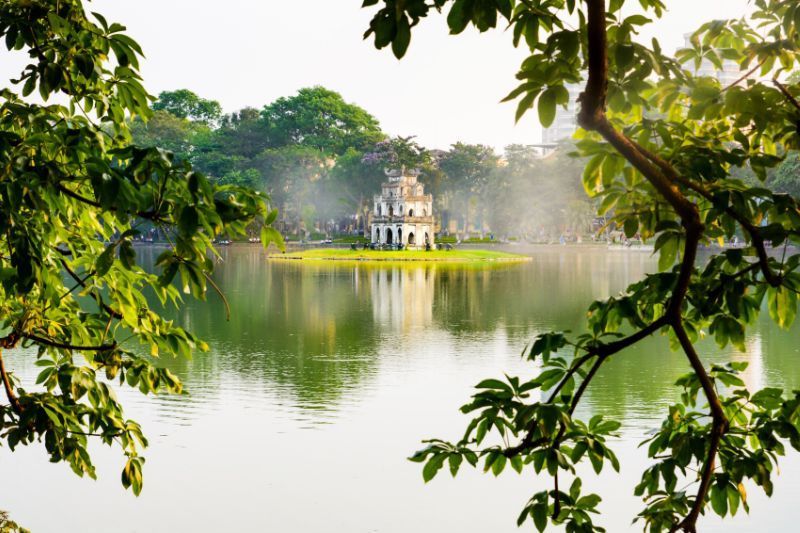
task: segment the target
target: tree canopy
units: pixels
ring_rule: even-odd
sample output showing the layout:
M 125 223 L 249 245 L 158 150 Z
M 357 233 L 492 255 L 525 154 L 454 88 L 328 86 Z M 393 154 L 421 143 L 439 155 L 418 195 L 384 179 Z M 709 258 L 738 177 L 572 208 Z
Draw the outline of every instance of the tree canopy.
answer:
M 491 232 L 499 236 L 540 241 L 554 239 L 564 232 L 587 235 L 591 230 L 591 217 L 571 217 L 576 208 L 581 214 L 591 211 L 591 204 L 582 193 L 580 161 L 567 156 L 575 147 L 566 142 L 545 160 L 537 149 L 527 146 L 508 147 L 503 154 L 488 146 L 456 142 L 447 150 L 437 150 L 421 145 L 414 136 L 391 136 L 380 130 L 376 119 L 360 107 L 345 101 L 341 95 L 321 87 L 311 87 L 263 106 L 262 111 L 251 107 L 223 116 L 213 123 L 179 117 L 166 110 L 156 110 L 148 121 L 134 120 L 130 128 L 138 145 L 164 147 L 220 183 L 246 185 L 271 194 L 274 203 L 281 207 L 280 226 L 288 235 L 305 229 L 324 228 L 332 220 L 338 222 L 339 231 L 364 229 L 371 207 L 371 199 L 385 179 L 384 169 L 403 167 L 420 170 L 420 178 L 434 195 L 435 209 L 442 231 L 454 231 L 465 237 Z M 556 181 L 545 179 L 554 173 L 562 177 Z M 314 211 L 315 217 L 301 215 Z M 170 93 L 192 92 L 181 89 Z
M 651 462 L 634 491 L 644 499 L 644 508 L 636 517 L 648 531 L 697 531 L 699 517 L 710 509 L 721 516 L 735 515 L 740 508 L 748 509 L 745 482 L 772 493 L 772 473 L 787 444 L 800 450 L 800 391 L 787 394 L 774 387 L 751 393 L 738 375 L 745 363 L 706 366 L 693 344 L 704 335 L 712 335 L 721 348 L 729 344 L 743 349 L 747 328 L 764 308 L 780 327 L 792 325 L 797 311 L 800 257 L 790 246 L 800 240 L 798 199 L 770 188 L 768 183 L 748 184 L 736 174 L 746 168 L 765 181 L 769 169 L 797 153 L 800 138 L 800 87 L 795 74 L 800 53 L 800 3 L 783 0 L 755 0 L 753 12 L 739 18 L 708 22 L 691 35 L 689 46 L 670 58 L 655 39 L 646 44 L 637 38 L 638 31 L 667 9 L 662 0 L 640 0 L 634 13 L 625 0 L 365 0 L 364 7 L 379 6 L 365 34 L 379 49 L 389 46 L 399 59 L 409 49 L 412 28 L 429 15 L 446 10 L 451 34 L 461 34 L 469 25 L 481 32 L 509 25 L 513 44 L 529 51 L 516 76 L 520 83 L 505 99 L 517 101 L 517 118 L 535 107 L 544 126 L 553 122 L 556 106 L 568 103 L 566 84 L 585 82 L 579 101 L 579 153 L 588 158 L 582 177 L 587 191 L 627 234 L 654 238 L 661 270 L 628 287 L 625 293 L 590 304 L 585 332 L 544 332 L 522 354 L 542 367 L 532 381 L 513 377 L 483 380 L 462 412 L 474 415 L 460 441 L 433 440 L 411 459 L 424 463 L 423 478 L 429 481 L 446 463 L 454 476 L 464 461 L 499 475 L 508 464 L 516 471 L 530 470 L 551 477 L 552 488 L 533 495 L 520 514 L 518 524 L 531 520 L 540 532 L 550 524 L 564 525 L 567 531 L 603 531 L 591 516 L 599 510 L 601 495 L 585 493 L 575 465 L 588 461 L 597 473 L 607 466 L 620 468 L 607 440 L 621 425 L 600 413 L 585 422 L 575 412 L 601 366 L 613 357 L 624 357 L 628 347 L 658 333 L 669 338 L 670 345 L 684 353 L 690 371 L 676 383 L 683 395 L 670 409 L 662 425 L 646 442 Z M 726 87 L 712 77 L 693 74 L 685 65 L 699 67 L 704 60 L 722 69 L 722 60 L 737 62 L 742 77 Z M 711 246 L 738 233 L 745 235 L 746 248 L 711 250 Z M 701 245 L 714 252 L 705 260 L 697 260 Z
M 148 104 L 154 99 L 145 91 L 138 73 L 142 50 L 120 24 L 110 22 L 98 13 L 87 14 L 80 0 L 11 0 L 0 3 L 0 36 L 9 52 L 28 55 L 29 61 L 12 88 L 0 91 L 0 276 L 0 377 L 6 401 L 0 404 L 0 439 L 13 450 L 19 446 L 42 443 L 52 462 L 67 462 L 77 475 L 96 476 L 87 445 L 90 439 L 118 445 L 126 456 L 121 482 L 138 495 L 142 489 L 142 448 L 148 444 L 138 423 L 127 418 L 113 390 L 114 381 L 145 393 L 182 392 L 181 382 L 170 371 L 157 365 L 158 357 L 186 356 L 207 346 L 198 337 L 162 316 L 158 306 L 179 305 L 184 297 L 204 298 L 208 287 L 213 288 L 213 240 L 221 235 L 240 236 L 250 224 L 260 227 L 265 242 L 281 238 L 269 225 L 276 217 L 265 195 L 240 187 L 218 184 L 192 168 L 186 160 L 160 148 L 138 146 L 130 141 L 129 120 L 154 118 L 170 135 L 186 126 L 172 115 L 153 114 Z M 170 240 L 170 245 L 158 258 L 155 272 L 146 271 L 139 262 L 135 241 L 144 227 L 157 226 Z M 40 371 L 35 384 L 22 384 L 1 356 L 13 348 L 34 359 Z M 184 150 L 178 133 L 174 149 Z M 189 110 L 186 117 L 197 117 L 197 110 Z M 34 91 L 42 103 L 32 103 Z
M 164 91 L 160 93 L 157 100 L 153 103 L 152 108 L 157 111 L 162 110 L 167 112 L 179 118 L 203 122 L 207 124 L 216 122 L 221 116 L 222 112 L 221 105 L 216 101 L 203 99 L 191 91 L 184 89 L 173 91 Z
M 344 101 L 338 93 L 319 86 L 300 89 L 296 95 L 289 97 L 283 97 L 264 107 L 261 114 L 269 130 L 272 146 L 283 146 L 291 144 L 297 144 L 313 148 L 330 155 L 340 155 L 350 148 L 362 150 L 385 138 L 376 119 L 362 108 Z

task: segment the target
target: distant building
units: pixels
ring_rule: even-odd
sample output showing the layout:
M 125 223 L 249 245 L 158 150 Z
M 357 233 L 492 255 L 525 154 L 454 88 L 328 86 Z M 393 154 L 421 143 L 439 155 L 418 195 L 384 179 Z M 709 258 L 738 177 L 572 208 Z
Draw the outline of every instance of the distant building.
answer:
M 423 248 L 428 244 L 432 247 L 434 243 L 434 219 L 432 209 L 433 200 L 430 194 L 424 194 L 424 186 L 417 181 L 419 172 L 403 169 L 386 171 L 388 182 L 383 184 L 381 195 L 374 195 L 374 209 L 371 227 L 371 241 L 375 244 L 401 244 L 413 248 Z
M 569 101 L 565 110 L 561 105 L 556 107 L 556 114 L 553 124 L 547 128 L 543 128 L 542 137 L 542 144 L 555 146 L 558 142 L 571 137 L 575 132 L 577 128 L 578 98 L 584 87 L 582 84 L 566 84 L 565 87 L 569 93 Z

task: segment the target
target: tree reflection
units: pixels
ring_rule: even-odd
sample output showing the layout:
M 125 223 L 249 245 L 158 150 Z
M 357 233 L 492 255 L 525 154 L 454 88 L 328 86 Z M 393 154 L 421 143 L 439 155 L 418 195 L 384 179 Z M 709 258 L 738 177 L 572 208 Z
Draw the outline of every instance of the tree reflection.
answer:
M 190 389 L 218 389 L 220 380 L 237 380 L 241 387 L 283 397 L 297 408 L 335 410 L 347 395 L 350 399 L 374 383 L 383 363 L 399 352 L 410 358 L 420 355 L 419 346 L 447 358 L 459 340 L 488 342 L 503 337 L 514 355 L 540 331 L 552 329 L 575 330 L 582 324 L 585 301 L 614 294 L 656 266 L 649 254 L 567 249 L 532 249 L 533 261 L 525 264 L 464 266 L 436 263 L 364 263 L 268 261 L 259 246 L 234 246 L 223 249 L 215 278 L 229 300 L 232 311 L 231 321 L 226 321 L 223 303 L 217 295 L 209 295 L 209 302 L 185 305 L 174 317 L 202 335 L 211 345 L 210 353 L 197 354 L 193 360 L 168 362 L 187 382 Z M 604 379 L 587 393 L 587 408 L 636 423 L 662 414 L 665 407 L 675 400 L 674 379 L 688 371 L 684 358 L 670 351 L 663 339 L 652 339 L 618 356 L 602 369 Z M 698 344 L 706 361 L 746 360 L 752 364 L 744 377 L 755 387 L 768 383 L 793 388 L 800 386 L 800 374 L 792 363 L 798 351 L 793 335 L 780 332 L 766 322 L 760 322 L 745 353 L 720 352 L 711 339 Z M 157 248 L 138 248 L 139 253 L 157 255 Z M 458 355 L 470 359 L 469 350 Z

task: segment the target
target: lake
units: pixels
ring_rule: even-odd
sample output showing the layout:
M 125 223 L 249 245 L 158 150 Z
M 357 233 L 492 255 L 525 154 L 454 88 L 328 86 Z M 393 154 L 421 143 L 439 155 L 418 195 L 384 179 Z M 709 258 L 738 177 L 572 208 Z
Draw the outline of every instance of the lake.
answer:
M 127 391 L 120 391 L 128 416 L 141 421 L 149 439 L 143 494 L 137 499 L 118 481 L 124 458 L 118 448 L 94 447 L 99 480 L 77 478 L 65 464 L 51 465 L 40 447 L 0 451 L 3 478 L 0 507 L 33 532 L 292 532 L 401 533 L 411 532 L 508 533 L 518 531 L 515 521 L 526 500 L 545 485 L 530 470 L 519 475 L 508 468 L 499 478 L 466 469 L 454 480 L 444 470 L 431 483 L 423 484 L 420 465 L 405 460 L 428 437 L 458 439 L 469 420 L 458 412 L 481 379 L 509 373 L 533 377 L 537 367 L 520 359 L 521 349 L 538 333 L 553 329 L 581 330 L 590 300 L 612 295 L 657 267 L 649 253 L 574 247 L 514 247 L 534 257 L 531 262 L 482 268 L 436 264 L 392 265 L 268 262 L 259 246 L 235 245 L 224 248 L 215 278 L 229 298 L 234 313 L 228 322 L 219 298 L 186 304 L 174 317 L 209 342 L 212 349 L 189 360 L 163 361 L 184 379 L 190 395 L 146 397 Z M 656 426 L 678 393 L 673 381 L 690 369 L 683 355 L 669 351 L 665 337 L 656 337 L 614 357 L 589 388 L 578 414 L 586 418 L 599 412 L 623 422 L 622 435 L 612 444 L 622 463 L 622 474 L 585 475 L 584 486 L 603 495 L 601 524 L 611 532 L 642 530 L 629 524 L 643 506 L 632 490 L 648 460 L 637 444 Z M 800 389 L 798 330 L 778 331 L 765 313 L 748 338 L 746 353 L 718 350 L 711 339 L 698 345 L 706 363 L 734 360 L 750 362 L 744 377 L 751 391 L 768 385 Z M 750 485 L 751 514 L 730 519 L 701 518 L 701 531 L 790 531 L 800 520 L 800 459 L 790 451 L 775 479 L 775 497 L 768 499 Z M 9 353 L 7 365 L 29 385 L 37 374 L 32 358 Z M 146 259 L 158 253 L 154 246 L 136 249 Z

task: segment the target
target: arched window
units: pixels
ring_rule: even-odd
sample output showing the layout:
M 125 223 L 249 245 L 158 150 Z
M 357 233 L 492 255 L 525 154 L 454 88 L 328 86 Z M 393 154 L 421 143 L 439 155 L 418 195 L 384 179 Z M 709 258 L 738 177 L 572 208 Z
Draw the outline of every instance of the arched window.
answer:
M 393 206 L 390 205 L 389 208 L 388 216 L 390 217 L 394 216 L 394 210 Z
M 393 235 L 392 232 L 391 228 L 387 228 L 386 231 L 386 237 L 385 242 L 388 244 L 392 244 Z
M 382 206 L 379 204 L 378 203 L 377 210 L 377 216 L 382 216 Z
M 409 217 L 413 217 L 414 215 L 414 211 L 413 209 L 409 209 L 408 215 Z
M 423 213 L 422 215 L 423 217 L 427 216 L 427 211 L 424 207 L 423 209 Z
M 415 243 L 415 236 L 413 232 L 410 232 L 408 236 L 408 241 L 409 245 L 414 245 Z

